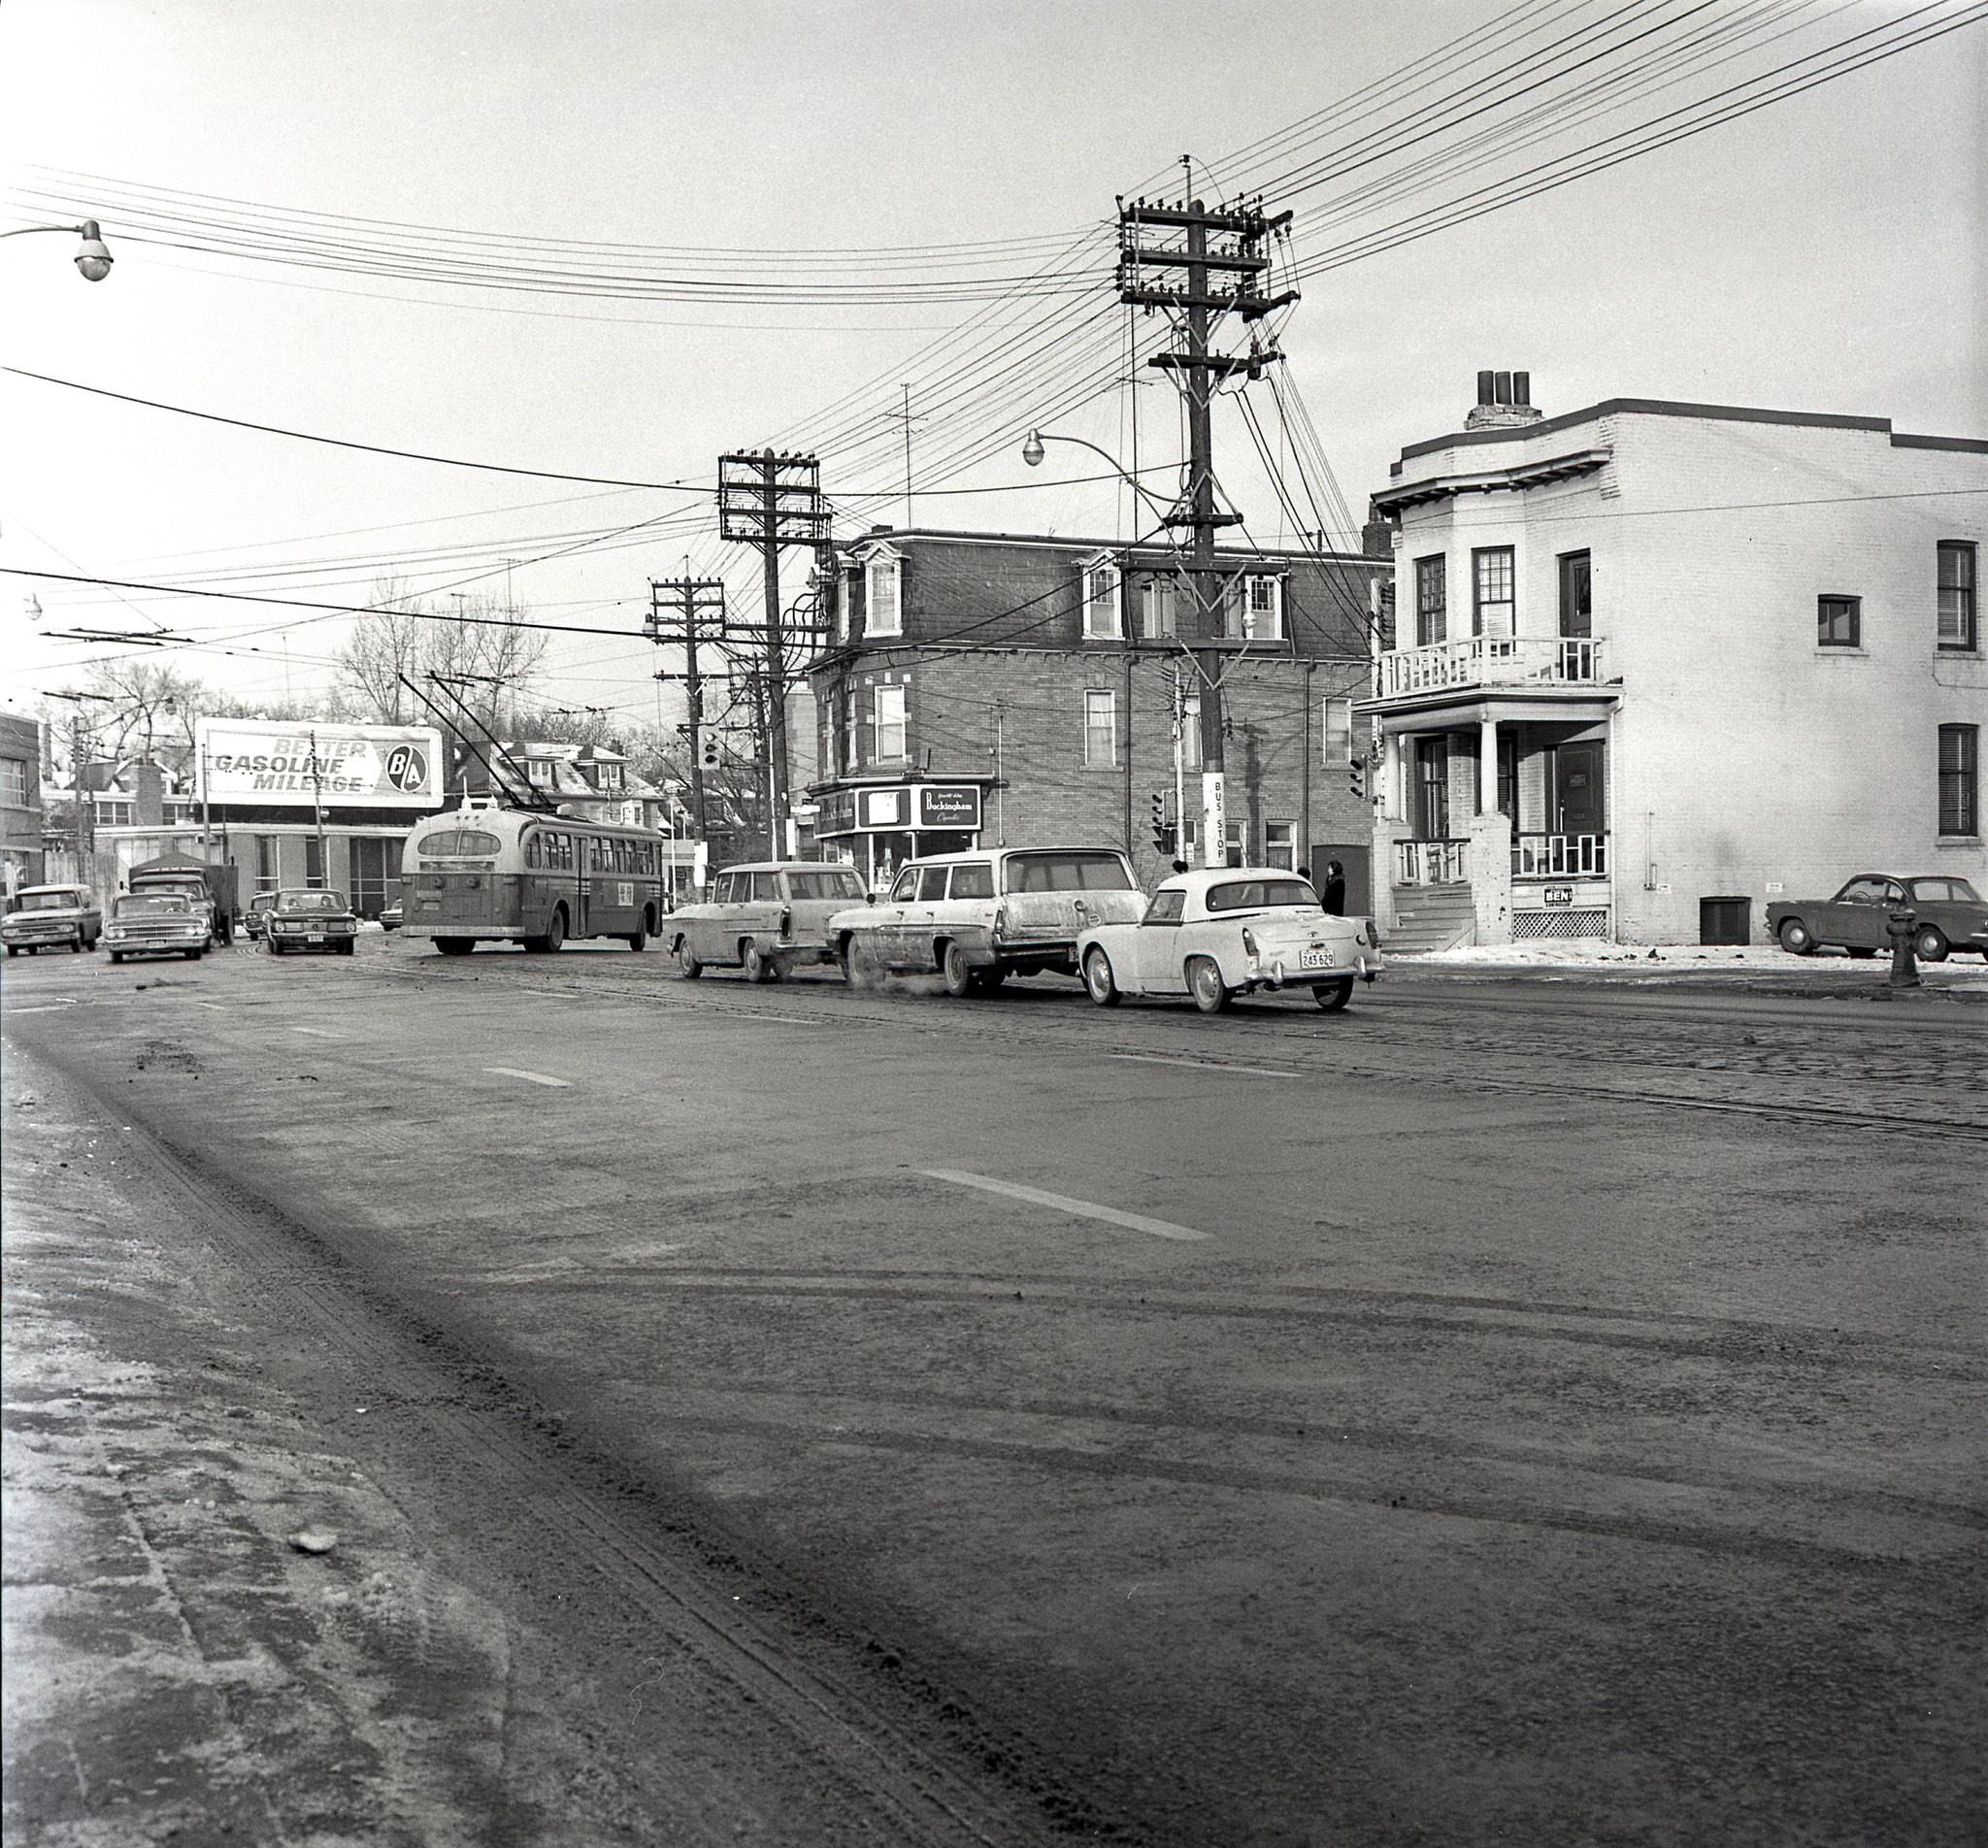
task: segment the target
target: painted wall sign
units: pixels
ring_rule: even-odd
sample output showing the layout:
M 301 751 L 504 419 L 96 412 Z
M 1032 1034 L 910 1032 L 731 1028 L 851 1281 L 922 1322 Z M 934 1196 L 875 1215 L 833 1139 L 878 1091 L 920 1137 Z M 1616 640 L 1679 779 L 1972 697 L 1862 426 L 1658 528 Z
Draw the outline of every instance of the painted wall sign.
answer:
M 1570 886 L 1546 886 L 1543 891 L 1543 902 L 1547 907 L 1560 906 L 1572 906 L 1574 897 L 1574 888 Z

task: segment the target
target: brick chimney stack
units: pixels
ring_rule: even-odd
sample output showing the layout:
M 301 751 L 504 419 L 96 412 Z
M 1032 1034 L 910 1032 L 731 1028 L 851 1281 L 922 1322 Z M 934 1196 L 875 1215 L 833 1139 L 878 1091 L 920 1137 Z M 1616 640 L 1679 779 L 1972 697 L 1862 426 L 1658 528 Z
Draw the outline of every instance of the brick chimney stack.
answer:
M 1528 372 L 1485 371 L 1477 372 L 1477 402 L 1466 419 L 1466 430 L 1514 427 L 1541 420 L 1542 412 L 1530 403 L 1530 376 Z

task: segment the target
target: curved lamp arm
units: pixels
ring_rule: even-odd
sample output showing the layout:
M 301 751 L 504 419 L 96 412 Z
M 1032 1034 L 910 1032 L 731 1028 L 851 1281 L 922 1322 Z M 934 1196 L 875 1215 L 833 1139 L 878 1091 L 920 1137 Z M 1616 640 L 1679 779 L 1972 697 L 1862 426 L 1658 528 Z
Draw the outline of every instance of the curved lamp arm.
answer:
M 114 260 L 102 238 L 97 219 L 85 219 L 75 225 L 56 224 L 26 226 L 0 233 L 1 238 L 43 232 L 63 233 L 80 236 L 83 242 L 74 260 L 80 272 L 87 281 L 100 281 L 109 275 Z
M 1027 434 L 1021 452 L 1024 463 L 1031 467 L 1041 466 L 1044 453 L 1044 444 L 1051 441 L 1083 446 L 1101 457 L 1126 484 L 1163 512 L 1171 506 L 1143 485 L 1108 452 L 1085 439 L 1032 428 Z

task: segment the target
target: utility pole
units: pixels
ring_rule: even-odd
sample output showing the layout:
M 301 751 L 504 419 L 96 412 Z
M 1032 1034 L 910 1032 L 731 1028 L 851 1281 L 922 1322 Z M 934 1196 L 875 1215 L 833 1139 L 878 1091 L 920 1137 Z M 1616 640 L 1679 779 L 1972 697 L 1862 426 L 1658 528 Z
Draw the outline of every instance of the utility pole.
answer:
M 765 726 L 763 736 L 769 759 L 771 803 L 768 829 L 774 858 L 783 857 L 790 811 L 789 768 L 786 732 L 787 667 L 782 633 L 779 571 L 779 549 L 796 544 L 819 548 L 829 538 L 830 514 L 820 496 L 818 461 L 813 455 L 779 453 L 770 450 L 725 454 L 719 458 L 720 537 L 756 546 L 762 554 L 765 615 L 761 625 L 738 625 L 736 633 L 756 634 L 763 644 Z
M 1198 198 L 1170 203 L 1119 202 L 1118 297 L 1127 304 L 1171 312 L 1185 348 L 1157 354 L 1148 363 L 1172 374 L 1187 409 L 1189 445 L 1187 487 L 1165 522 L 1191 532 L 1187 567 L 1195 601 L 1191 649 L 1200 685 L 1203 777 L 1203 864 L 1213 868 L 1224 863 L 1226 847 L 1222 590 L 1214 542 L 1217 528 L 1241 523 L 1241 513 L 1216 510 L 1209 406 L 1221 380 L 1240 372 L 1255 378 L 1278 353 L 1259 347 L 1242 356 L 1211 352 L 1209 331 L 1230 312 L 1250 323 L 1296 299 L 1294 289 L 1270 298 L 1259 291 L 1272 260 L 1262 252 L 1266 239 L 1290 221 L 1290 212 L 1267 218 L 1259 202 L 1212 212 Z M 1143 237 L 1152 233 L 1184 234 L 1182 242 L 1152 245 Z M 1210 277 L 1234 280 L 1229 287 L 1214 288 Z
M 320 888 L 328 886 L 328 864 L 323 810 L 321 796 L 321 768 L 315 732 L 314 727 L 308 732 L 311 774 L 314 792 L 314 815 Z
M 685 656 L 686 723 L 682 729 L 688 742 L 694 825 L 699 840 L 708 838 L 703 754 L 703 694 L 698 653 L 699 639 L 721 642 L 725 632 L 726 612 L 725 588 L 721 579 L 686 578 L 670 580 L 651 580 L 651 606 L 645 626 L 652 643 L 681 644 Z M 668 676 L 659 670 L 655 677 L 664 680 Z

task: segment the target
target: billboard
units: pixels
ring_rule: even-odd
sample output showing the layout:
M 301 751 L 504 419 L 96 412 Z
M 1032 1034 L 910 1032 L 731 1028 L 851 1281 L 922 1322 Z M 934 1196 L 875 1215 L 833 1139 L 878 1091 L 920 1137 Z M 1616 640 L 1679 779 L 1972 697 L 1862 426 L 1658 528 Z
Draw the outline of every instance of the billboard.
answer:
M 444 766 L 441 734 L 433 728 L 223 719 L 198 719 L 195 730 L 201 799 L 219 806 L 363 808 L 410 811 L 438 808 L 444 799 Z

